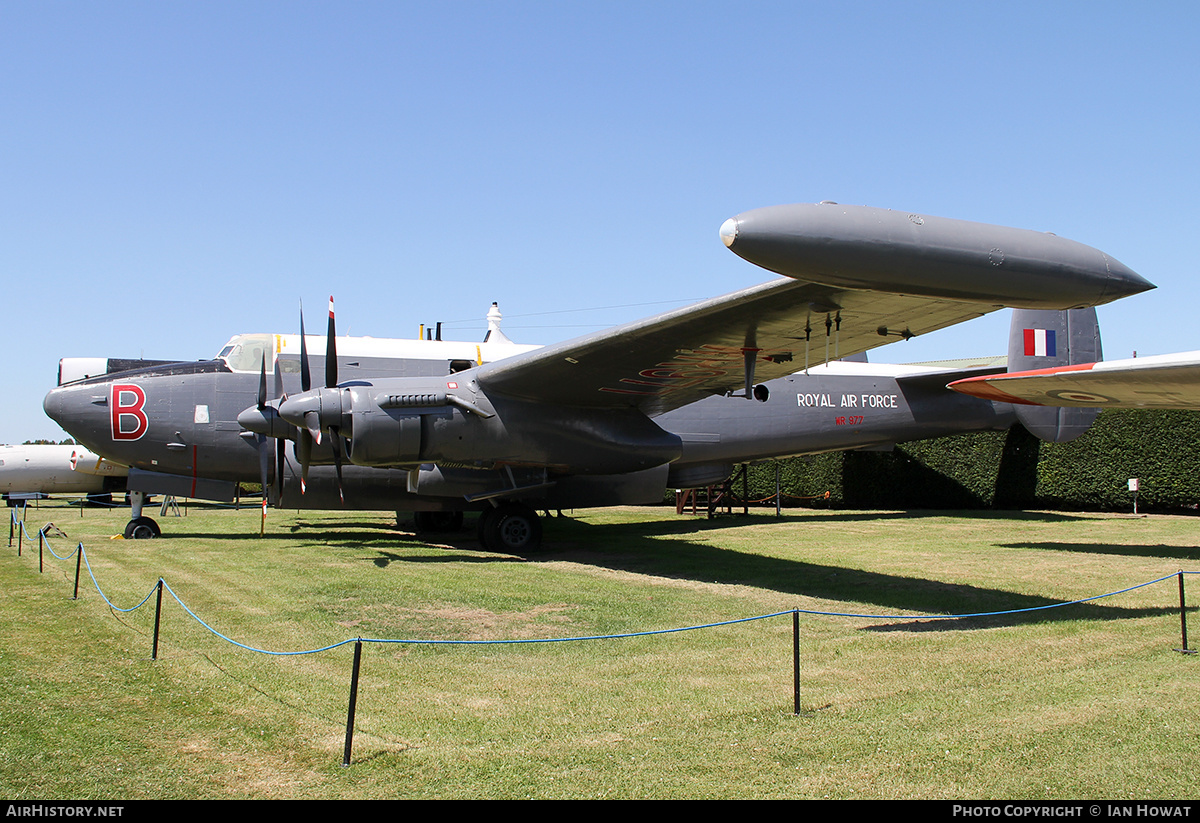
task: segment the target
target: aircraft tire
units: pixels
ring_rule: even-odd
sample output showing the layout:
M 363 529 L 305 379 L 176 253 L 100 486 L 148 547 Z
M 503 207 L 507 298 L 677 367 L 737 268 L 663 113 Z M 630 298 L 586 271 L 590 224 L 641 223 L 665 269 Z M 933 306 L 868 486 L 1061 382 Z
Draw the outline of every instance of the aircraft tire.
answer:
M 130 520 L 127 524 L 124 531 L 124 535 L 125 539 L 153 539 L 161 536 L 161 530 L 156 522 L 152 519 L 148 517 L 140 517 Z
M 541 548 L 542 528 L 540 519 L 535 510 L 523 504 L 517 503 L 507 503 L 493 510 L 491 520 L 485 525 L 489 532 L 484 543 L 493 550 L 517 554 L 535 553 Z
M 489 507 L 482 511 L 477 522 L 477 539 L 485 551 L 499 551 L 500 549 L 494 542 L 496 536 L 494 522 L 498 512 L 497 508 Z

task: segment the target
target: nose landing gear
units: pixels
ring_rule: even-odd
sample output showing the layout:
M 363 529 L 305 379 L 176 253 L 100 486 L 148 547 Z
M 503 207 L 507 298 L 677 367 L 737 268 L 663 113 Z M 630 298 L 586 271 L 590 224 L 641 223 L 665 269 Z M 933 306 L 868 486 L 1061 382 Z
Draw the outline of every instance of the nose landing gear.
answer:
M 161 537 L 161 529 L 153 519 L 142 515 L 146 494 L 140 491 L 129 491 L 128 496 L 131 508 L 131 518 L 124 530 L 124 539 L 149 539 Z

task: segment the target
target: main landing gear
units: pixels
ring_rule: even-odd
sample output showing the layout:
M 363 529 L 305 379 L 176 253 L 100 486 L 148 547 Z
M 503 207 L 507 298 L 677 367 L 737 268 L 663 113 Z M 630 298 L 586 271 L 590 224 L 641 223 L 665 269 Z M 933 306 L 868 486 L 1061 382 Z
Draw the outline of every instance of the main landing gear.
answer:
M 131 518 L 124 530 L 124 539 L 148 539 L 161 537 L 161 530 L 156 522 L 151 518 L 143 516 L 142 512 L 145 501 L 145 493 L 138 491 L 129 491 L 128 496 L 131 508 Z
M 537 511 L 523 503 L 509 502 L 482 511 L 477 522 L 477 537 L 484 550 L 517 554 L 537 552 L 541 547 L 542 527 Z M 463 513 L 459 511 L 419 511 L 411 513 L 415 529 L 418 534 L 451 533 L 461 531 L 463 524 Z M 397 511 L 397 524 L 402 524 L 407 518 L 409 512 Z
M 486 509 L 480 516 L 477 527 L 479 542 L 489 551 L 505 552 L 517 554 L 535 552 L 541 548 L 542 528 L 539 517 L 534 509 L 524 504 L 511 502 L 495 507 Z

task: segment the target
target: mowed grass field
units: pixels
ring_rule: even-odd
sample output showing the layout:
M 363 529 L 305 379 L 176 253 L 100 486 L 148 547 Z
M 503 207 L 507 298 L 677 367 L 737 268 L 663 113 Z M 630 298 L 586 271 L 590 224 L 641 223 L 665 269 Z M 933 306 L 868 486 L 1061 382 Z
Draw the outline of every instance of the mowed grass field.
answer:
M 268 513 L 267 537 L 259 538 L 259 511 L 191 508 L 184 517 L 158 517 L 165 535 L 157 541 L 116 541 L 129 512 L 42 507 L 27 510 L 33 541 L 0 557 L 0 795 L 12 799 L 266 798 L 1194 798 L 1192 759 L 1200 741 L 1196 703 L 1200 658 L 1181 653 L 1176 579 L 1086 604 L 1006 616 L 926 621 L 917 615 L 1013 610 L 1090 597 L 1200 566 L 1200 518 L 1106 514 L 794 511 L 699 519 L 656 508 L 598 509 L 546 521 L 544 553 L 524 558 L 478 551 L 472 529 L 428 543 L 398 529 L 390 513 Z M 81 540 L 103 592 L 119 607 L 133 607 L 162 578 L 196 615 L 240 644 L 277 651 L 313 650 L 351 638 L 486 640 L 560 638 L 660 630 L 800 609 L 880 617 L 800 615 L 801 714 L 792 713 L 792 615 L 666 635 L 544 644 L 430 645 L 364 643 L 352 765 L 341 766 L 354 645 L 304 656 L 271 656 L 245 650 L 214 636 L 165 595 L 158 660 L 151 660 L 154 600 L 131 614 L 110 610 L 85 574 L 79 599 L 71 600 L 75 562 L 46 558 L 46 573 L 38 572 L 36 530 L 50 520 L 68 533 L 50 543 L 61 555 Z M 1200 597 L 1200 578 L 1187 577 L 1190 604 Z

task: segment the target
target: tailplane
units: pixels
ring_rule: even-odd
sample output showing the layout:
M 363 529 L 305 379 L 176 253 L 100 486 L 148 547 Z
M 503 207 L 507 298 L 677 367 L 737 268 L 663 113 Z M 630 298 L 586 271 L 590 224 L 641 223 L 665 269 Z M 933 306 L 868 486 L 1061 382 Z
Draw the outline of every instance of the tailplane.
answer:
M 1016 309 L 1012 313 L 1008 358 L 1008 372 L 1042 369 L 1102 361 L 1100 332 L 1095 308 L 1060 311 Z M 1100 411 L 1093 408 L 1063 408 L 1023 405 L 1015 405 L 1017 417 L 1027 430 L 1042 440 L 1050 442 L 1067 442 L 1084 434 Z

